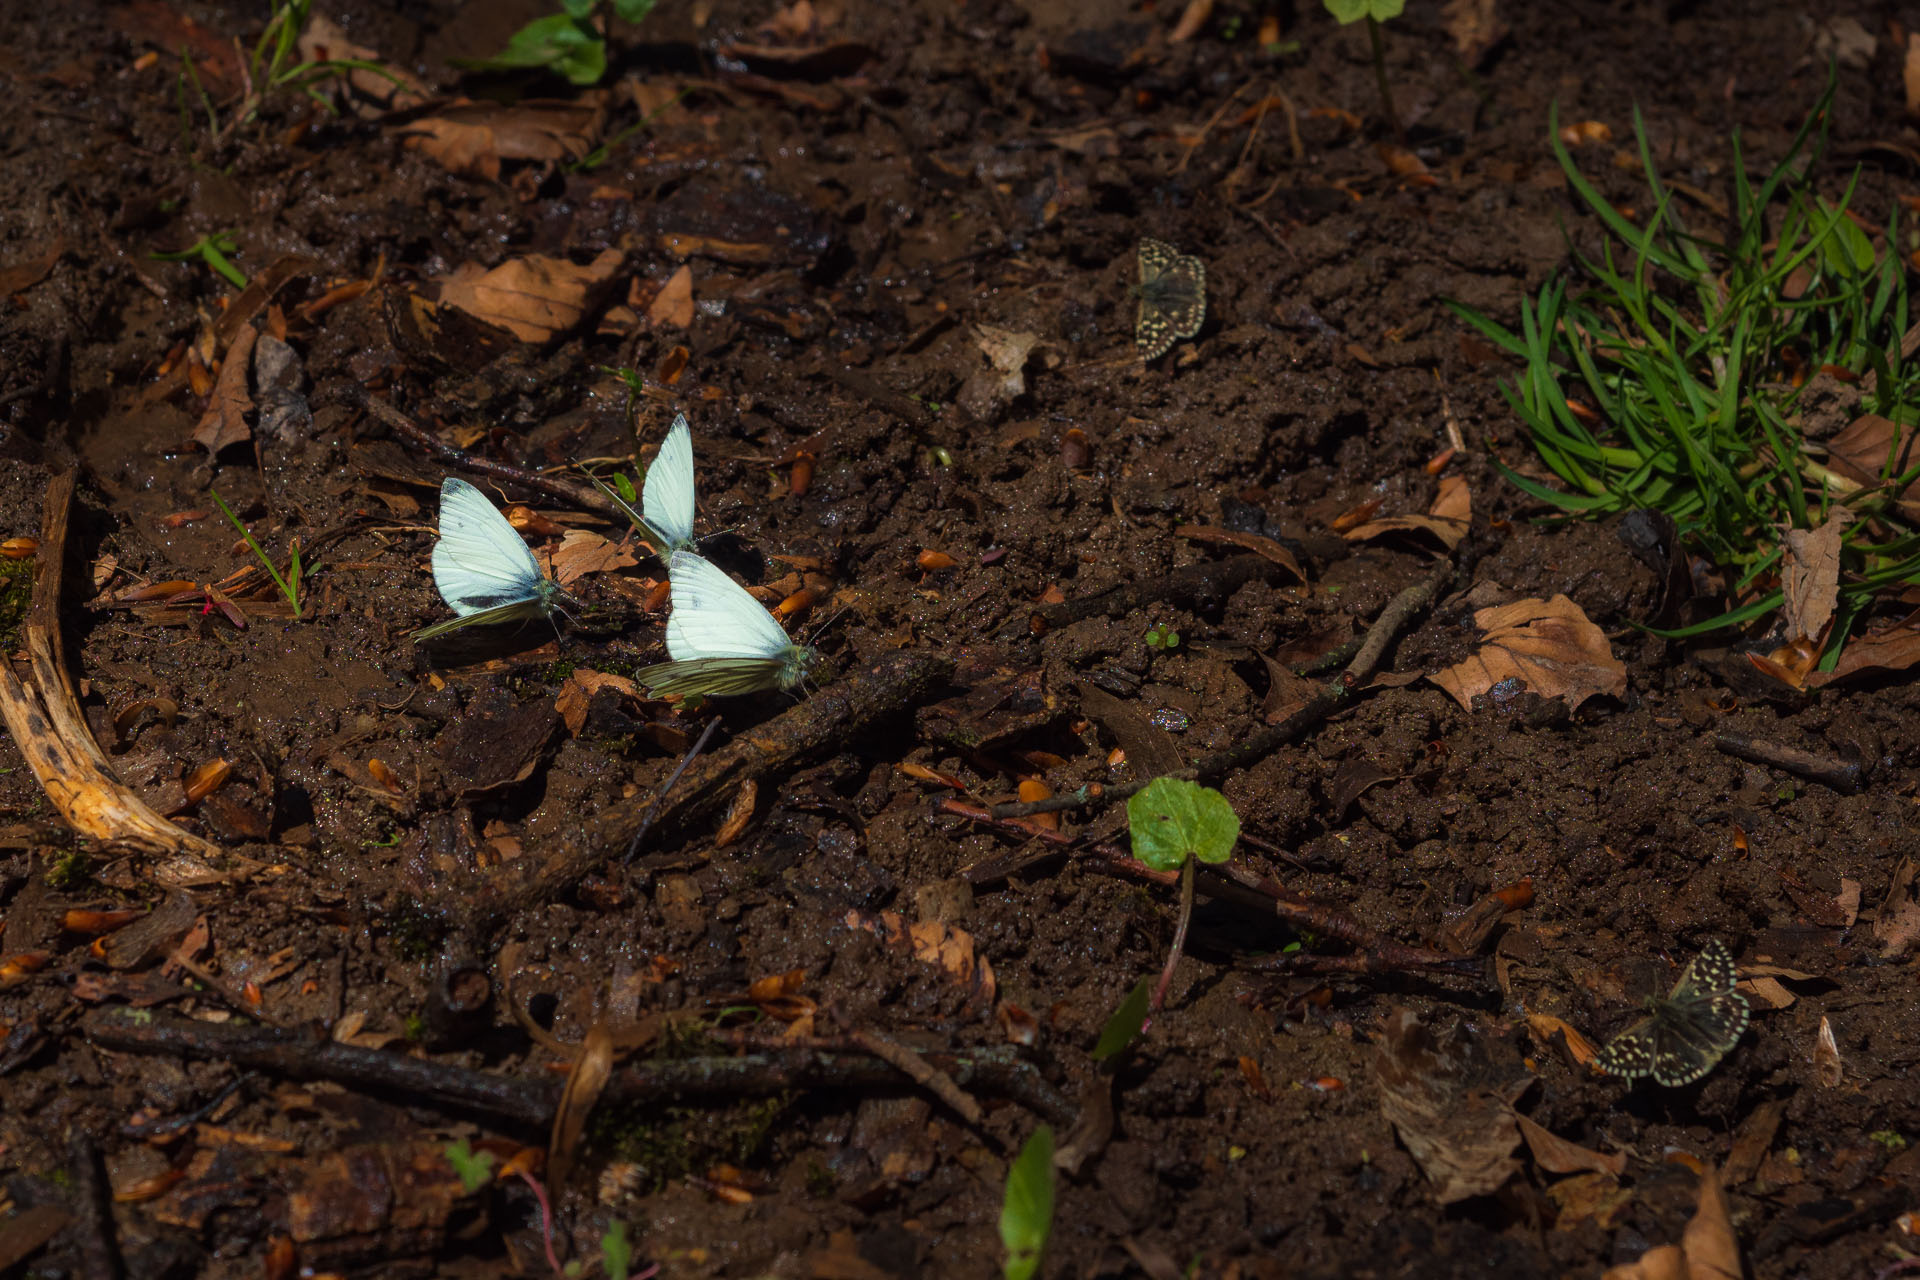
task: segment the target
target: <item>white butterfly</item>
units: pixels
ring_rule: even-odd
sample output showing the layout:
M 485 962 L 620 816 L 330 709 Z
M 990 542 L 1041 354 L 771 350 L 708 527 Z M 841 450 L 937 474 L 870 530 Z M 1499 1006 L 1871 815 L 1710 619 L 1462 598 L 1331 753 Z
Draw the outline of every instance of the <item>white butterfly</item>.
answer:
M 614 502 L 663 557 L 694 544 L 693 525 L 695 514 L 695 481 L 689 424 L 684 414 L 678 414 L 653 462 L 647 469 L 642 488 L 642 508 L 639 513 L 614 490 L 595 476 L 588 476 L 600 491 Z
M 424 641 L 468 625 L 501 623 L 536 616 L 546 617 L 572 598 L 543 573 L 523 538 L 480 490 L 456 477 L 448 477 L 442 485 L 439 536 L 431 556 L 435 585 L 456 617 L 414 632 L 414 641 Z
M 669 559 L 672 611 L 666 630 L 666 646 L 674 661 L 642 668 L 634 677 L 654 698 L 675 694 L 730 695 L 775 688 L 788 690 L 797 685 L 817 658 L 813 649 L 793 642 L 772 614 L 729 576 L 693 552 L 678 549 Z

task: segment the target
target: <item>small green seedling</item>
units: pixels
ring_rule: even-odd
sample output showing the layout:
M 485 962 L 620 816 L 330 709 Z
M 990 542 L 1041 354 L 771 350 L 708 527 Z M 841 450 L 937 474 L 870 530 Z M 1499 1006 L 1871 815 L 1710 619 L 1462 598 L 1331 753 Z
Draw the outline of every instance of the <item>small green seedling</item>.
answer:
M 291 546 L 288 569 L 285 577 L 277 570 L 272 560 L 245 526 L 224 502 L 216 491 L 211 491 L 213 500 L 228 520 L 240 533 L 246 544 L 266 570 L 293 610 L 296 619 L 302 618 L 301 588 L 302 566 L 297 540 Z
M 473 1151 L 467 1139 L 461 1138 L 445 1146 L 443 1150 L 467 1194 L 473 1194 L 493 1179 L 494 1158 L 490 1153 Z
M 632 1248 L 625 1221 L 614 1220 L 600 1239 L 605 1270 L 608 1280 L 627 1280 L 631 1272 Z
M 1396 135 L 1404 135 L 1394 104 L 1384 58 L 1384 47 L 1380 24 L 1398 17 L 1403 11 L 1405 0 L 1323 0 L 1326 9 L 1340 24 L 1345 25 L 1364 19 L 1367 25 L 1377 84 L 1386 118 Z
M 1036 1274 L 1050 1233 L 1054 1212 L 1054 1137 L 1050 1126 L 1043 1124 L 1035 1130 L 1009 1168 L 998 1230 L 1007 1252 L 1002 1271 L 1006 1280 L 1029 1280 Z
M 605 6 L 598 0 L 560 0 L 561 11 L 530 22 L 515 33 L 501 52 L 487 59 L 459 61 L 459 65 L 471 70 L 492 71 L 541 68 L 562 76 L 574 85 L 584 87 L 599 83 L 608 66 L 608 45 L 605 35 L 605 8 L 628 24 L 640 24 L 651 12 L 657 0 L 613 0 Z
M 1091 1056 L 1097 1061 L 1105 1061 L 1121 1053 L 1135 1040 L 1144 1028 L 1148 1014 L 1153 978 L 1149 975 L 1139 980 L 1104 1026 Z
M 237 288 L 243 290 L 248 286 L 248 277 L 226 256 L 237 251 L 238 243 L 232 232 L 222 231 L 202 237 L 187 249 L 171 252 L 153 252 L 148 255 L 151 260 L 174 262 L 198 259 Z
M 1165 624 L 1154 624 L 1146 634 L 1145 641 L 1149 648 L 1164 649 L 1170 651 L 1178 647 L 1180 640 L 1180 634 L 1170 626 Z
M 1240 824 L 1229 802 L 1220 792 L 1189 781 L 1160 776 L 1128 799 L 1128 815 L 1132 855 L 1154 871 L 1181 871 L 1181 910 L 1169 956 L 1150 1004 L 1151 1012 L 1161 1009 L 1185 941 L 1194 902 L 1194 860 L 1215 864 L 1227 862 L 1238 837 Z

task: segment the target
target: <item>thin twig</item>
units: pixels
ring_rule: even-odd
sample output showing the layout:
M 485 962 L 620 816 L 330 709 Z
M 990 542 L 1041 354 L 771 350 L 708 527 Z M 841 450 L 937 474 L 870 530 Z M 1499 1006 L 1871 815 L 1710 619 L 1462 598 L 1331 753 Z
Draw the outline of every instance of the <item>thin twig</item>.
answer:
M 624 515 L 612 501 L 589 485 L 581 485 L 524 468 L 480 457 L 439 439 L 381 397 L 362 392 L 360 399 L 365 408 L 407 440 L 449 465 L 477 474 L 487 475 L 548 494 L 574 507 L 624 521 Z
M 691 749 L 685 754 L 679 764 L 656 791 L 641 822 L 635 832 L 622 861 L 630 863 L 639 850 L 653 822 L 663 799 L 702 751 L 718 729 L 721 722 L 719 715 L 710 719 Z

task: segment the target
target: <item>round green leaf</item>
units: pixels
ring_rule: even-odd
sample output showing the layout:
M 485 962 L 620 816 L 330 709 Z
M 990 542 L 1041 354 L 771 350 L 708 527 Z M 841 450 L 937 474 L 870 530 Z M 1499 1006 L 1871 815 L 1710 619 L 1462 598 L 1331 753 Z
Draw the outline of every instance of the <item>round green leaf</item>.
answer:
M 1133 856 L 1145 865 L 1159 871 L 1179 870 L 1190 856 L 1211 864 L 1227 861 L 1239 833 L 1239 821 L 1223 794 L 1189 781 L 1164 777 L 1155 779 L 1128 800 L 1128 815 Z

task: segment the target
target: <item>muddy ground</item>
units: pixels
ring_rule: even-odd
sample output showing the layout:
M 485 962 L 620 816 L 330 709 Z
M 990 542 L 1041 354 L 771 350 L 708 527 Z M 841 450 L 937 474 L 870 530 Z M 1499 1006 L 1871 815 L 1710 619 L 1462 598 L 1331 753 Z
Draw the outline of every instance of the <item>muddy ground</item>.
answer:
M 1500 6 L 1498 40 L 1463 57 L 1431 4 L 1384 29 L 1404 147 L 1381 116 L 1365 34 L 1308 3 L 1271 11 L 1224 3 L 1187 39 L 1173 7 L 1012 3 L 665 4 L 639 28 L 620 27 L 597 107 L 561 79 L 464 73 L 538 6 L 322 6 L 356 46 L 423 82 L 400 101 L 377 78 L 328 112 L 292 86 L 243 107 L 259 7 L 8 5 L 0 266 L 0 538 L 39 537 L 51 478 L 78 477 L 60 575 L 66 670 L 111 772 L 181 834 L 165 852 L 73 834 L 10 739 L 0 758 L 0 1265 L 39 1275 L 536 1274 L 584 1261 L 623 1223 L 637 1275 L 996 1275 L 1006 1160 L 1043 1118 L 1071 1145 L 1044 1275 L 1589 1276 L 1681 1237 L 1703 1168 L 1724 1169 L 1732 1227 L 1754 1276 L 1869 1276 L 1906 1258 L 1920 1138 L 1914 977 L 1869 930 L 1914 838 L 1915 694 L 1900 675 L 1791 696 L 1742 675 L 1737 636 L 1688 647 L 1644 633 L 1663 586 L 1611 524 L 1547 525 L 1494 465 L 1528 456 L 1497 385 L 1513 368 L 1441 306 L 1456 298 L 1505 320 L 1591 230 L 1548 151 L 1547 109 L 1613 130 L 1579 158 L 1623 207 L 1646 197 L 1621 164 L 1636 104 L 1667 174 L 1721 191 L 1736 127 L 1759 164 L 1778 155 L 1825 85 L 1823 28 L 1804 6 Z M 707 554 L 791 614 L 828 660 L 815 688 L 674 709 L 621 682 L 662 656 L 661 568 L 579 483 L 578 460 L 645 462 L 677 410 L 692 423 Z M 1067 811 L 1057 831 L 985 821 L 984 806 L 1205 760 L 1287 714 L 1405 589 L 1436 593 L 1406 619 L 1371 684 L 1256 759 L 1215 778 L 1242 820 L 1237 880 L 1207 879 L 1166 1009 L 1131 1050 L 1103 1067 L 1089 1053 L 1120 998 L 1167 954 L 1178 894 L 1127 872 L 1122 811 Z M 583 602 L 572 618 L 411 642 L 445 613 L 428 567 L 440 479 L 455 473 L 532 512 L 523 531 Z M 1586 1068 L 1578 1036 L 1604 1043 L 1711 938 L 1778 974 L 1738 1046 L 1698 1084 L 1630 1087 Z M 1521 694 L 1470 712 L 1425 679 L 1475 649 L 1475 608 L 1565 594 L 1605 633 L 1625 682 L 1577 707 Z M 1862 166 L 1861 212 L 1876 224 L 1918 180 L 1891 9 L 1851 14 L 1876 45 L 1840 66 L 1825 178 Z M 1147 367 L 1133 358 L 1135 245 L 1146 236 L 1205 262 L 1205 328 Z M 448 280 L 538 256 L 572 266 L 559 315 L 510 300 L 520 332 L 449 304 Z M 1418 1160 L 1382 1105 L 1412 1015 L 1445 1052 L 1419 1067 L 1447 1133 Z M 1356 508 L 1419 515 L 1458 480 L 1472 500 L 1465 539 L 1341 536 Z M 210 501 L 216 489 L 274 556 L 309 548 L 298 619 Z M 1851 766 L 1858 793 L 1721 750 L 1727 733 Z M 715 713 L 722 725 L 625 862 L 643 811 Z M 153 259 L 225 231 L 247 294 L 199 259 Z M 1595 1160 L 1521 1146 L 1501 1099 Z M 1031 343 L 1013 382 L 988 362 L 981 325 Z M 494 1180 L 466 1190 L 445 1153 L 456 1142 L 494 1158 Z M 238 339 L 293 357 L 280 385 L 231 358 Z M 9 580 L 9 647 L 48 544 Z M 703 767 L 766 748 L 752 788 Z M 492 132 L 447 142 L 450 95 Z M 1267 560 L 1184 526 L 1266 537 Z M 917 1059 L 967 1095 L 899 1069 Z

